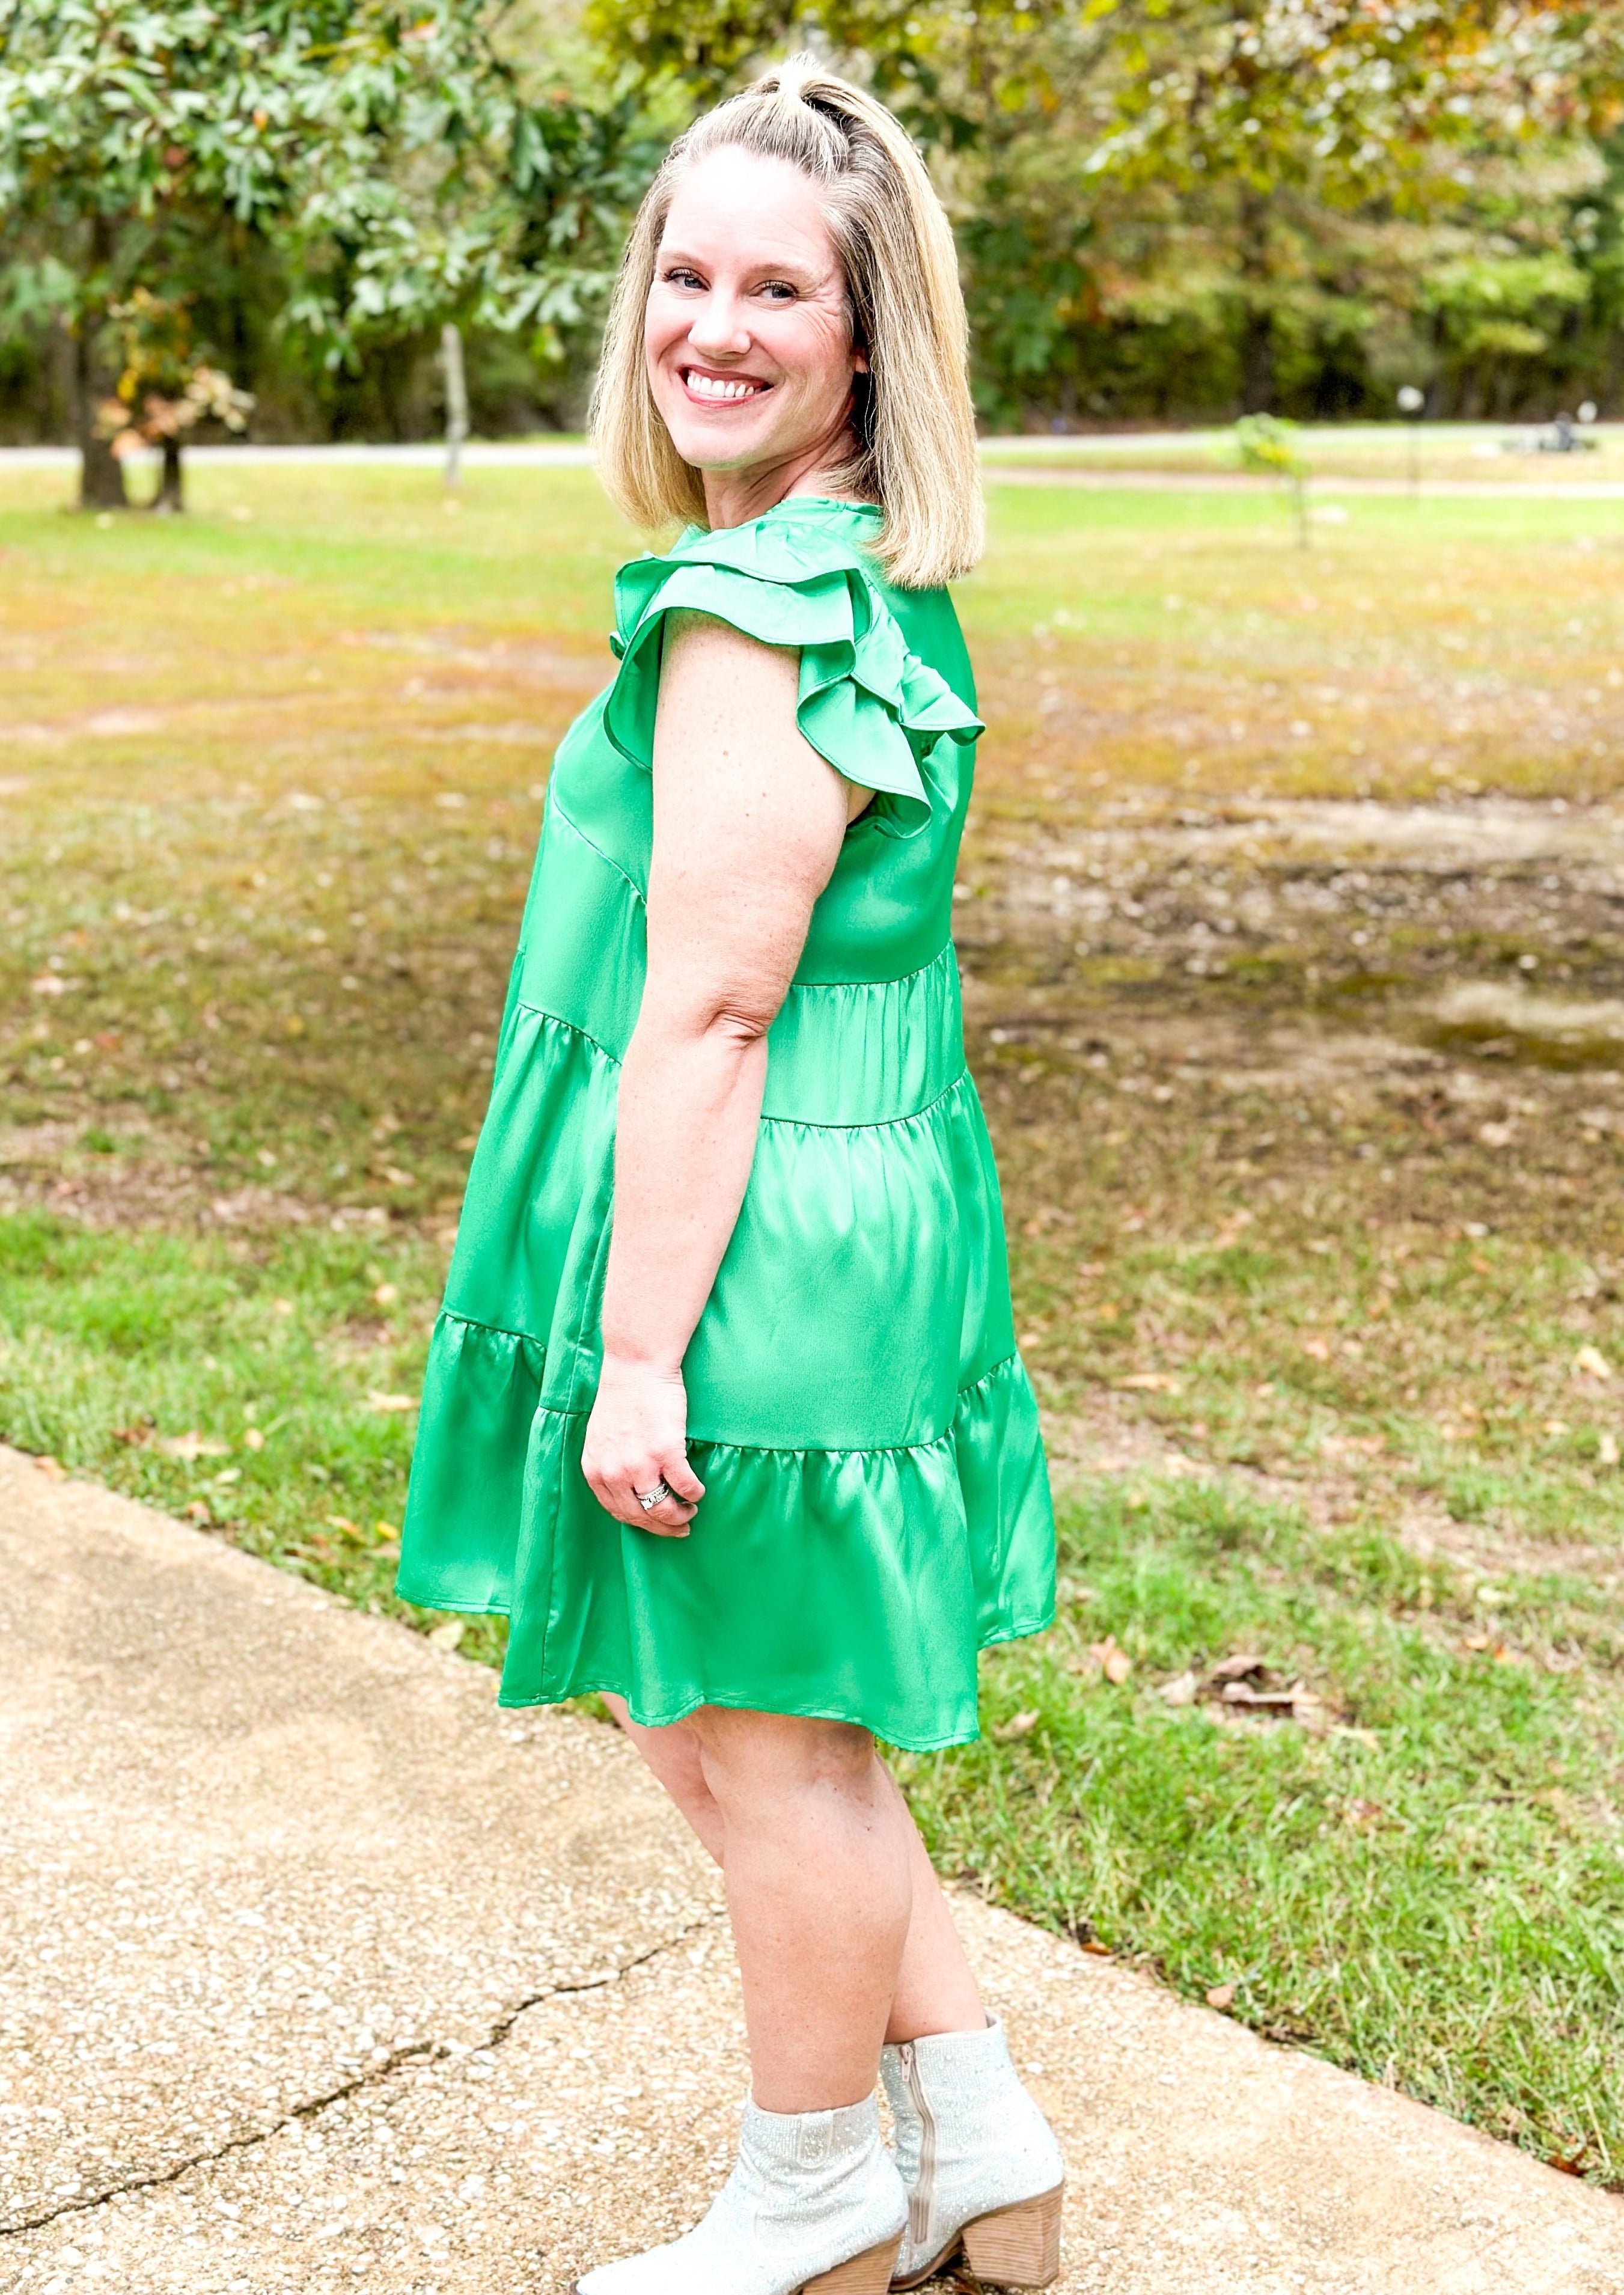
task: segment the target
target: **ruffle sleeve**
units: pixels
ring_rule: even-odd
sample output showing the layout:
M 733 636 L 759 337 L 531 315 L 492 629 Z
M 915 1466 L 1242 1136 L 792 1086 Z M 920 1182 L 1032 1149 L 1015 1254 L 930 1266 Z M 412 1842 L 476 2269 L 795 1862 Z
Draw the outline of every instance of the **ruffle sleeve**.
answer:
M 799 650 L 798 728 L 812 747 L 851 782 L 877 792 L 877 825 L 894 837 L 911 837 L 928 823 L 938 794 L 931 758 L 943 739 L 972 744 L 983 723 L 938 673 L 910 651 L 890 607 L 856 555 L 838 554 L 815 527 L 764 529 L 759 525 L 720 533 L 687 535 L 669 555 L 639 558 L 622 568 L 616 581 L 616 630 L 611 643 L 621 665 L 606 705 L 605 730 L 622 755 L 651 770 L 665 620 L 672 612 L 694 612 L 717 618 L 764 643 Z

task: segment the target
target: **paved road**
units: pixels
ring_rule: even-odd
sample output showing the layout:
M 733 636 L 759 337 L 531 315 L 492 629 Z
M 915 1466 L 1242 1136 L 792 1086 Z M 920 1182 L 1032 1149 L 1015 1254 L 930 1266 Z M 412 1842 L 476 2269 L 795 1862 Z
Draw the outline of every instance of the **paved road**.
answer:
M 1159 434 L 1111 439 L 1098 463 L 1079 460 L 1070 441 L 1057 442 L 1047 462 L 1042 439 L 987 441 L 982 461 L 988 484 L 1180 493 L 1254 493 L 1277 490 L 1277 480 L 1222 469 L 1189 471 L 1113 466 L 1125 453 L 1142 453 L 1149 460 L 1207 445 L 1208 438 Z M 265 468 L 313 464 L 439 470 L 445 461 L 444 445 L 252 445 L 187 447 L 187 463 Z M 1533 464 L 1507 461 L 1498 478 L 1458 480 L 1423 478 L 1418 492 L 1427 498 L 1563 500 L 1596 502 L 1624 501 L 1624 480 L 1526 476 Z M 469 444 L 463 449 L 463 466 L 469 470 L 591 467 L 592 450 L 575 439 Z M 1321 475 L 1312 483 L 1315 500 L 1347 496 L 1403 496 L 1414 490 L 1398 478 Z M 0 448 L 0 481 L 8 470 L 78 471 L 78 451 L 61 447 Z M 137 456 L 135 469 L 156 468 L 156 456 Z M 1214 435 L 1212 442 L 1215 461 L 1222 442 Z
M 668 2234 L 694 2218 L 725 2168 L 745 2080 L 739 2010 L 714 1877 L 616 1734 L 573 1715 L 499 1713 L 489 1675 L 174 1522 L 0 1449 L 0 2290 L 64 2295 L 83 2286 L 157 2295 L 257 2295 L 364 2286 L 383 2295 L 558 2295 L 589 2262 Z M 975 1961 L 1068 2150 L 1072 2193 L 1064 2295 L 1614 2295 L 1624 2283 L 1624 2206 L 1407 2102 L 1176 2002 L 1145 1980 L 967 1899 L 960 1908 Z

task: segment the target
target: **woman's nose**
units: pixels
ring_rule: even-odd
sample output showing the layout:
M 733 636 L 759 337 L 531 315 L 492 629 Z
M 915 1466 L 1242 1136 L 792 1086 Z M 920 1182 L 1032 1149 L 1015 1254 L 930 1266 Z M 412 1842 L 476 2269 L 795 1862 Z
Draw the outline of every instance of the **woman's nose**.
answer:
M 690 345 L 702 356 L 739 355 L 749 350 L 751 336 L 738 303 L 730 296 L 710 295 L 694 316 L 689 331 Z

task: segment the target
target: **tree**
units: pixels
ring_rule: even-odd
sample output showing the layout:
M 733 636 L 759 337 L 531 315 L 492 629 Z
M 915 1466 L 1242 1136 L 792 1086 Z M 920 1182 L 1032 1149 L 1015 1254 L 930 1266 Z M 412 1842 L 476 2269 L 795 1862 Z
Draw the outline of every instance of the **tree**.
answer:
M 530 102 L 494 43 L 493 0 L 0 0 L 0 256 L 19 294 L 54 299 L 74 334 L 84 504 L 123 504 L 123 473 L 99 412 L 115 395 L 119 311 L 141 290 L 167 311 L 188 314 L 198 367 L 230 367 L 200 324 L 201 314 L 231 299 L 222 278 L 249 273 L 277 325 L 309 339 L 330 364 L 355 360 L 365 343 L 456 319 L 510 329 L 570 323 L 602 282 L 583 274 L 580 243 L 605 204 L 624 194 L 624 107 L 600 119 L 565 95 Z
M 894 104 L 927 150 L 959 226 L 977 348 L 977 393 L 988 415 L 1008 421 L 1036 397 L 1068 415 L 1128 401 L 1149 412 L 1236 403 L 1253 412 L 1276 405 L 1310 375 L 1327 412 L 1356 401 L 1400 341 L 1444 331 L 1451 343 L 1490 341 L 1423 307 L 1420 278 L 1433 258 L 1485 255 L 1493 265 L 1538 255 L 1545 312 L 1555 308 L 1554 210 L 1544 184 L 1563 155 L 1582 173 L 1619 115 L 1624 11 L 1615 0 L 1583 9 L 1564 0 L 812 0 L 811 8 L 754 0 L 591 0 L 588 19 L 608 46 L 709 102 L 810 25 Z M 1532 171 L 1539 216 L 1518 215 L 1512 178 L 1525 197 Z M 1491 355 L 1514 358 L 1507 333 Z

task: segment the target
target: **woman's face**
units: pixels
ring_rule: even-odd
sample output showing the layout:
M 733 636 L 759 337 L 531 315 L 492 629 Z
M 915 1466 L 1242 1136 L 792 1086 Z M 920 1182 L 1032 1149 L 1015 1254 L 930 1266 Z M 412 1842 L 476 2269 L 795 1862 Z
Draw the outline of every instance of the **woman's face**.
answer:
M 812 181 L 791 163 L 730 148 L 699 161 L 680 183 L 666 218 L 646 311 L 645 353 L 656 404 L 681 459 L 701 471 L 736 472 L 788 464 L 807 470 L 844 454 L 853 373 L 866 370 L 866 359 L 853 348 L 844 275 Z

